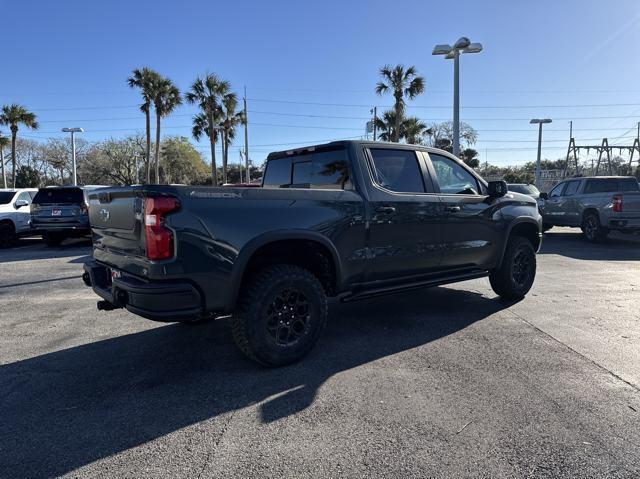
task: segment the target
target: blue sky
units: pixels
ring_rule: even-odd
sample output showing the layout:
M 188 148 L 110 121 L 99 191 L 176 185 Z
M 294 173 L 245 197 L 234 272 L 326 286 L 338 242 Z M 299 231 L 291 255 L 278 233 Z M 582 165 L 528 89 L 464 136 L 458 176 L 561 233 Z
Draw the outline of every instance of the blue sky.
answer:
M 228 79 L 240 94 L 246 85 L 249 104 L 251 158 L 259 164 L 269 151 L 320 141 L 362 136 L 370 107 L 391 105 L 391 98 L 374 95 L 379 67 L 386 63 L 414 65 L 426 79 L 426 93 L 410 104 L 409 112 L 428 122 L 451 119 L 453 64 L 430 53 L 435 43 L 451 43 L 463 35 L 484 44 L 484 52 L 461 58 L 461 117 L 478 130 L 480 158 L 499 165 L 516 164 L 535 159 L 536 131 L 527 119 L 548 116 L 555 121 L 545 129 L 543 156 L 557 159 L 565 154 L 568 140 L 568 120 L 573 119 L 577 143 L 599 143 L 604 135 L 614 144 L 631 143 L 640 114 L 640 97 L 638 49 L 640 42 L 640 3 L 635 0 L 585 1 L 457 1 L 398 1 L 246 2 L 182 1 L 34 2 L 26 0 L 5 5 L 3 68 L 0 78 L 0 103 L 22 103 L 39 115 L 41 131 L 21 133 L 31 138 L 61 137 L 61 126 L 84 126 L 86 139 L 92 141 L 144 131 L 144 119 L 138 110 L 139 96 L 124 82 L 133 68 L 148 65 L 174 80 L 185 91 L 196 76 L 210 70 Z M 166 135 L 189 135 L 193 106 L 183 106 L 163 122 Z M 236 162 L 243 138 L 240 133 L 230 159 Z M 206 142 L 197 145 L 208 160 L 209 156 Z

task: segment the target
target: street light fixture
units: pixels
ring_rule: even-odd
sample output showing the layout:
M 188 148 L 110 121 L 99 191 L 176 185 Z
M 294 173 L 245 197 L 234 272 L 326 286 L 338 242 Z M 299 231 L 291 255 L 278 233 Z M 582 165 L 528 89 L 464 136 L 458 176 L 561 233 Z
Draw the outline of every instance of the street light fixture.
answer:
M 537 159 L 536 168 L 535 183 L 537 188 L 541 187 L 540 186 L 541 162 L 541 154 L 542 132 L 542 125 L 548 123 L 552 123 L 551 119 L 545 118 L 547 119 L 531 119 L 530 124 L 539 124 L 538 140 Z
M 74 133 L 80 133 L 84 132 L 83 128 L 77 127 L 70 128 L 66 127 L 62 128 L 62 132 L 71 133 L 72 155 L 73 184 L 75 186 L 77 186 L 76 159 L 76 153 Z
M 483 48 L 482 44 L 478 43 L 472 43 L 467 37 L 461 37 L 454 45 L 453 47 L 447 44 L 436 45 L 433 50 L 432 55 L 444 55 L 446 59 L 454 59 L 454 100 L 453 123 L 453 154 L 458 157 L 460 150 L 459 140 L 460 136 L 459 132 L 460 128 L 459 113 L 459 58 L 460 54 L 475 53 L 479 53 Z

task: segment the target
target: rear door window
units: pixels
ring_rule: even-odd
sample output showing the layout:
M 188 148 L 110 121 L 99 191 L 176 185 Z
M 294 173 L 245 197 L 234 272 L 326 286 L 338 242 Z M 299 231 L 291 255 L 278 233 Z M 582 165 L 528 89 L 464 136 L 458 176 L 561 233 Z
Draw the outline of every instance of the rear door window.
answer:
M 348 161 L 348 154 L 346 149 L 341 147 L 315 151 L 304 152 L 283 158 L 275 158 L 268 161 L 262 186 L 269 188 L 302 188 L 325 189 L 351 189 Z
M 39 190 L 34 199 L 33 202 L 37 204 L 80 204 L 84 202 L 83 191 L 79 188 L 44 188 Z
M 410 150 L 392 149 L 370 149 L 372 159 L 375 179 L 378 184 L 388 190 L 396 192 L 413 192 L 422 193 L 426 191 L 421 169 L 415 152 Z

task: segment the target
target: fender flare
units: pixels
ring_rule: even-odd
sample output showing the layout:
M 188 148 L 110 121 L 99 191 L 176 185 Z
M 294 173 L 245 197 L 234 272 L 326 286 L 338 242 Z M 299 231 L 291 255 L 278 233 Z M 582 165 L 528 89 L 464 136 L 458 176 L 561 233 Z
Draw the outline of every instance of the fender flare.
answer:
M 234 263 L 230 278 L 231 296 L 227 309 L 232 310 L 240 293 L 240 287 L 247 265 L 256 251 L 267 244 L 283 240 L 304 240 L 318 243 L 327 248 L 332 257 L 335 269 L 336 290 L 340 289 L 342 265 L 339 254 L 334 244 L 325 236 L 317 232 L 304 230 L 293 230 L 280 230 L 268 232 L 260 235 L 254 238 L 242 247 Z
M 511 221 L 508 227 L 506 236 L 502 246 L 500 255 L 500 259 L 496 268 L 500 268 L 504 259 L 504 256 L 506 252 L 506 248 L 513 229 L 517 226 L 521 224 L 529 223 L 536 227 L 538 234 L 540 238 L 542 233 L 541 226 L 535 218 L 527 216 L 520 216 Z

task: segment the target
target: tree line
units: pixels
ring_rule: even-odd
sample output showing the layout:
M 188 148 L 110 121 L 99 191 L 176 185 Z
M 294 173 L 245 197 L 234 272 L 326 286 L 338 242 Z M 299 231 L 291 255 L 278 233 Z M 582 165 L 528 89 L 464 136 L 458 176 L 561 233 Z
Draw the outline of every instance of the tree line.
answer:
M 197 77 L 187 92 L 183 95 L 173 81 L 148 67 L 137 69 L 127 78 L 127 84 L 132 88 L 139 89 L 142 99 L 140 110 L 145 116 L 145 132 L 143 161 L 145 174 L 137 182 L 161 182 L 161 131 L 162 119 L 170 115 L 184 101 L 198 106 L 201 111 L 192 117 L 192 135 L 197 141 L 204 136 L 209 138 L 212 159 L 211 166 L 211 185 L 218 185 L 220 175 L 223 183 L 229 182 L 229 148 L 236 135 L 236 128 L 246 122 L 244 112 L 238 110 L 238 96 L 232 89 L 230 83 L 214 74 L 210 73 Z M 36 115 L 25 107 L 17 104 L 3 105 L 0 115 L 0 125 L 8 126 L 11 133 L 10 140 L 0 132 L 0 173 L 4 188 L 8 187 L 4 151 L 10 143 L 11 175 L 10 185 L 15 188 L 18 180 L 17 161 L 18 132 L 21 126 L 36 131 L 39 127 Z M 222 170 L 218 171 L 216 156 L 216 145 L 220 141 L 222 152 Z M 151 137 L 151 118 L 152 110 L 155 115 L 155 142 Z M 50 141 L 47 150 L 55 150 L 54 145 Z M 98 144 L 97 151 L 106 145 Z
M 147 162 L 145 161 L 146 139 L 144 135 L 132 135 L 122 138 L 113 138 L 91 143 L 81 138 L 76 138 L 77 177 L 80 184 L 107 185 L 128 185 L 144 183 L 147 172 Z M 71 146 L 69 138 L 61 139 L 51 138 L 44 142 L 18 138 L 16 157 L 18 165 L 15 176 L 16 180 L 16 187 L 32 187 L 68 184 L 72 177 L 72 165 L 69 153 Z M 159 183 L 176 184 L 211 185 L 211 176 L 210 169 L 202 155 L 185 136 L 169 136 L 162 139 L 158 148 L 158 167 Z M 241 167 L 234 163 L 227 168 L 228 181 L 232 183 L 241 183 Z M 257 179 L 262 175 L 257 167 L 251 167 L 251 179 Z M 151 151 L 155 151 L 157 145 L 153 140 L 150 145 Z M 222 172 L 219 166 L 217 173 L 221 178 Z M 154 163 L 153 167 L 154 175 L 156 170 Z

